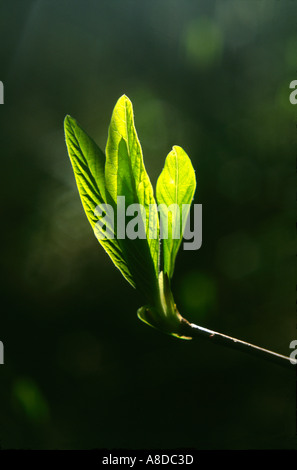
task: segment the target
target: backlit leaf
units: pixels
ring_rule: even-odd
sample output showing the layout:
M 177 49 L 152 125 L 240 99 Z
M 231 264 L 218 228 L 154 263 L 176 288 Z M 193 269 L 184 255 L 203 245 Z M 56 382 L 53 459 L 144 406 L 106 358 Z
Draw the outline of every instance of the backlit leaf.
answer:
M 130 269 L 139 287 L 144 291 L 149 292 L 157 282 L 159 266 L 159 226 L 155 200 L 151 183 L 144 166 L 142 152 L 134 124 L 132 103 L 124 94 L 118 101 L 114 109 L 111 120 L 106 148 L 106 158 L 105 173 L 106 189 L 115 208 L 118 196 L 125 196 L 126 207 L 132 204 L 139 204 L 143 206 L 145 211 L 142 218 L 144 231 L 147 239 L 138 239 L 132 240 L 127 237 L 119 242 Z
M 164 167 L 157 181 L 156 196 L 158 206 L 161 207 L 160 213 L 161 227 L 165 230 L 168 228 L 167 238 L 162 239 L 162 243 L 164 260 L 164 271 L 171 280 L 173 274 L 176 256 L 181 243 L 187 218 L 189 214 L 190 205 L 194 195 L 196 187 L 196 181 L 194 169 L 189 158 L 183 149 L 178 146 L 174 146 L 172 150 L 167 156 Z M 177 210 L 168 210 L 172 204 Z
M 85 132 L 72 117 L 66 116 L 64 124 L 66 144 L 73 169 L 78 189 L 83 206 L 88 219 L 93 229 L 98 221 L 95 211 L 96 207 L 101 204 L 105 204 L 107 199 L 104 171 L 105 165 L 105 155 L 96 144 Z M 120 270 L 125 278 L 135 287 L 135 281 L 131 273 L 125 260 L 117 239 L 115 237 L 98 240 L 102 245 L 114 263 Z

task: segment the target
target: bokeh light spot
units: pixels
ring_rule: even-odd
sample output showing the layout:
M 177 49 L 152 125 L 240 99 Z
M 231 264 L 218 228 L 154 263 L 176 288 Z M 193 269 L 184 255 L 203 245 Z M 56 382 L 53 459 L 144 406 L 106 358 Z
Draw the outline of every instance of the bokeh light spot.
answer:
M 190 64 L 195 66 L 208 67 L 212 65 L 220 59 L 223 48 L 223 39 L 221 31 L 215 23 L 208 18 L 204 17 L 195 19 L 190 22 L 187 28 L 183 39 L 187 58 Z

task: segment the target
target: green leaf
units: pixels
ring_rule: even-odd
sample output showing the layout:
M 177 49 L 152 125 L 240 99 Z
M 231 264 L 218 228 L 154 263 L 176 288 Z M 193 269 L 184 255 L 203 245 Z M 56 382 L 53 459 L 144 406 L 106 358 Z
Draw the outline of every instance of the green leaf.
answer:
M 128 265 L 136 280 L 137 286 L 150 295 L 149 292 L 157 282 L 159 266 L 159 224 L 156 204 L 151 183 L 144 166 L 141 146 L 139 142 L 134 123 L 132 103 L 124 94 L 117 102 L 112 115 L 106 148 L 106 159 L 105 172 L 106 190 L 114 207 L 116 208 L 118 196 L 125 196 L 126 207 L 131 204 L 139 204 L 143 206 L 145 211 L 141 218 L 146 239 L 139 239 L 131 240 L 127 238 L 119 241 L 121 247 Z M 151 237 L 154 230 L 155 239 Z
M 107 195 L 105 181 L 105 156 L 96 144 L 85 132 L 72 117 L 66 116 L 64 123 L 65 136 L 68 153 L 70 158 L 82 204 L 88 219 L 93 229 L 98 221 L 98 217 L 95 212 L 96 207 L 101 204 L 105 204 L 107 200 Z M 124 258 L 123 253 L 116 238 L 106 238 L 99 241 L 117 267 L 128 281 L 135 287 L 135 280 L 132 275 Z
M 96 144 L 84 131 L 72 117 L 68 115 L 65 119 L 64 124 L 66 144 L 68 149 L 68 153 L 71 161 L 75 177 L 82 203 L 89 221 L 93 227 L 98 219 L 94 214 L 95 207 L 99 204 L 104 203 L 106 198 L 104 175 L 105 156 Z
M 167 156 L 164 167 L 157 181 L 156 196 L 157 202 L 160 209 L 160 214 L 161 226 L 165 231 L 168 226 L 168 231 L 167 238 L 163 238 L 162 242 L 164 258 L 164 271 L 171 280 L 174 270 L 175 260 L 181 243 L 187 218 L 189 214 L 190 207 L 196 188 L 196 181 L 194 169 L 189 158 L 183 149 L 178 146 L 174 146 L 172 151 Z M 173 203 L 176 210 L 168 210 Z

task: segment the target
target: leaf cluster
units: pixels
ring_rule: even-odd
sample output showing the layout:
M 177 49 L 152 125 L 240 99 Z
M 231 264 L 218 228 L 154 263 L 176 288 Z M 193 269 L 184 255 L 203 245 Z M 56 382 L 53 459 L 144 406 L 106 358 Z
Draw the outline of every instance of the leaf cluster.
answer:
M 97 227 L 98 215 L 97 208 L 109 204 L 117 215 L 119 198 L 124 195 L 126 205 L 139 204 L 145 209 L 141 220 L 145 237 L 132 239 L 120 236 L 119 233 L 123 228 L 118 225 L 117 216 L 109 229 L 110 237 L 96 237 L 115 265 L 130 284 L 141 292 L 148 304 L 138 310 L 139 318 L 150 325 L 176 336 L 180 336 L 180 326 L 182 319 L 175 306 L 170 287 L 170 281 L 173 275 L 176 257 L 182 240 L 186 220 L 196 187 L 195 173 L 189 158 L 181 147 L 175 145 L 166 158 L 164 167 L 158 179 L 156 187 L 156 197 L 144 164 L 142 151 L 135 127 L 132 103 L 125 94 L 117 102 L 113 111 L 109 128 L 105 154 L 71 116 L 67 115 L 64 124 L 66 143 L 82 204 L 88 219 L 95 232 Z M 160 238 L 160 227 L 168 226 L 167 238 Z M 175 211 L 167 210 L 174 203 Z M 178 227 L 179 238 L 174 235 Z M 156 238 L 151 237 L 152 229 Z

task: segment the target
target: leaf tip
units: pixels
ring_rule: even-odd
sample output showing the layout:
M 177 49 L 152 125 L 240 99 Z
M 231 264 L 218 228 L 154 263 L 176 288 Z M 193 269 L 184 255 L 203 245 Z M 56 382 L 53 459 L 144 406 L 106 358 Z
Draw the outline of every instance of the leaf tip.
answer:
M 76 124 L 76 120 L 73 118 L 68 114 L 67 114 L 64 119 L 64 128 L 66 132 L 68 128 L 72 130 L 72 129 Z
M 71 122 L 72 118 L 69 114 L 67 114 L 64 119 L 64 123 L 66 124 L 70 122 Z
M 128 96 L 125 94 L 123 94 L 118 100 L 117 104 L 121 104 L 121 103 L 125 104 L 127 103 L 131 105 L 132 105 L 132 103 Z
M 185 155 L 189 158 L 187 154 L 184 149 L 180 146 L 176 145 L 175 144 L 172 148 L 175 153 L 181 155 Z

